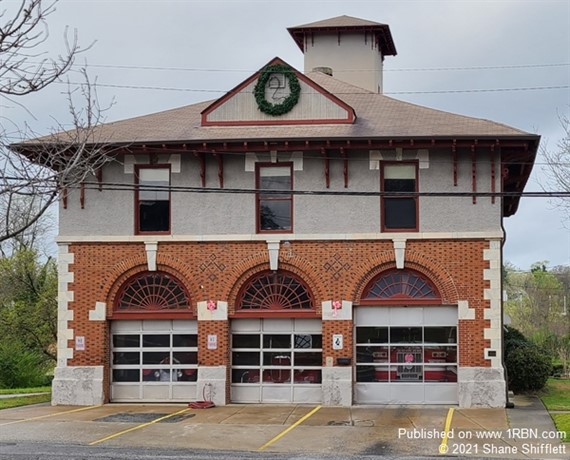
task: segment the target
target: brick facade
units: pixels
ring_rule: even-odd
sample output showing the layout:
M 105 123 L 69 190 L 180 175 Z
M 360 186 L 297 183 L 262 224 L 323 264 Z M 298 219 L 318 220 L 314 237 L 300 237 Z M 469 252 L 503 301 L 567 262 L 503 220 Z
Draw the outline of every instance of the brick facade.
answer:
M 109 321 L 92 321 L 89 315 L 98 302 L 105 302 L 107 318 L 112 318 L 114 305 L 119 288 L 130 276 L 148 269 L 145 245 L 141 243 L 78 243 L 68 245 L 75 261 L 68 267 L 74 278 L 67 288 L 75 294 L 68 307 L 73 313 L 73 319 L 67 324 L 76 336 L 85 336 L 85 351 L 74 350 L 73 358 L 68 360 L 67 366 L 104 366 L 104 379 L 109 379 Z M 484 351 L 491 342 L 484 338 L 484 329 L 489 327 L 489 320 L 485 320 L 485 309 L 490 306 L 483 293 L 490 287 L 483 275 L 490 263 L 484 259 L 484 251 L 490 247 L 488 240 L 409 240 L 406 245 L 405 267 L 416 270 L 429 278 L 440 292 L 443 304 L 454 305 L 465 301 L 474 312 L 473 319 L 459 319 L 459 365 L 469 367 L 490 367 Z M 190 296 L 192 309 L 176 318 L 196 319 L 196 303 L 209 299 L 228 301 L 228 318 L 237 317 L 235 301 L 241 287 L 254 274 L 269 268 L 267 244 L 263 242 L 159 242 L 156 268 L 174 275 L 184 284 Z M 357 307 L 364 289 L 373 278 L 384 271 L 395 267 L 394 248 L 391 240 L 368 241 L 294 241 L 286 250 L 280 249 L 279 268 L 294 273 L 305 281 L 312 291 L 316 308 L 313 316 L 321 318 L 321 302 L 333 299 L 349 300 Z M 201 366 L 229 366 L 230 330 L 228 321 L 199 321 L 198 334 L 199 346 L 198 361 Z M 335 367 L 337 357 L 351 357 L 353 345 L 353 320 L 323 321 L 323 366 L 330 365 L 325 359 L 332 356 Z M 344 350 L 332 350 L 332 334 L 344 334 Z M 207 340 L 210 334 L 218 335 L 218 349 L 208 351 Z M 149 318 L 171 318 L 168 314 L 148 313 Z M 68 348 L 74 348 L 74 340 L 68 340 Z

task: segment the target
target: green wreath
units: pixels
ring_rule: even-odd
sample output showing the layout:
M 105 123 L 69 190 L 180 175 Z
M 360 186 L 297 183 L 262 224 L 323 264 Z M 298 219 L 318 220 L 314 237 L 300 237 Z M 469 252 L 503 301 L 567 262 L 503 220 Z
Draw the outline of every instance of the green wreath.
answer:
M 258 107 L 262 112 L 272 116 L 277 116 L 282 115 L 290 111 L 298 102 L 301 90 L 298 79 L 294 71 L 288 66 L 279 64 L 271 65 L 264 68 L 261 73 L 254 89 L 254 94 Z M 290 93 L 281 104 L 273 104 L 265 99 L 265 87 L 272 73 L 283 73 L 289 84 Z

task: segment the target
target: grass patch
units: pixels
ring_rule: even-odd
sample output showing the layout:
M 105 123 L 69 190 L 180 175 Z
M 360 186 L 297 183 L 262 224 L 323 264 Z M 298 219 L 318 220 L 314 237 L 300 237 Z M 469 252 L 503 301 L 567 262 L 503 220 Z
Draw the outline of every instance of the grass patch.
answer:
M 43 403 L 51 401 L 51 395 L 49 392 L 48 394 L 31 396 L 27 396 L 8 398 L 4 398 L 0 399 L 0 410 L 33 404 Z
M 545 406 L 549 411 L 564 410 L 570 410 L 570 379 L 560 379 L 550 378 L 547 383 L 540 397 Z
M 7 389 L 0 389 L 0 395 L 11 394 L 19 394 L 34 393 L 47 392 L 51 393 L 51 387 L 49 386 L 44 386 L 40 387 L 23 388 Z
M 557 430 L 566 433 L 566 437 L 563 440 L 563 442 L 570 442 L 570 414 L 551 414 Z

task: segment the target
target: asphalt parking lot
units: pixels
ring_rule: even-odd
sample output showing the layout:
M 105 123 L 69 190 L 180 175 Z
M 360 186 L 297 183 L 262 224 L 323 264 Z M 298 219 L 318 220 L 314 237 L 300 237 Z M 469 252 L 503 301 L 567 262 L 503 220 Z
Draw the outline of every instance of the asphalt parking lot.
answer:
M 570 457 L 569 443 L 560 444 L 552 423 L 542 407 L 534 401 L 521 400 L 515 409 L 464 409 L 441 406 L 377 406 L 327 407 L 316 405 L 230 405 L 206 409 L 191 409 L 183 405 L 133 404 L 109 404 L 101 406 L 75 407 L 36 405 L 0 411 L 0 456 L 28 443 L 82 446 L 88 448 L 103 447 L 243 452 L 270 454 L 314 454 L 320 456 L 345 456 L 430 457 L 435 456 L 505 458 L 566 459 Z

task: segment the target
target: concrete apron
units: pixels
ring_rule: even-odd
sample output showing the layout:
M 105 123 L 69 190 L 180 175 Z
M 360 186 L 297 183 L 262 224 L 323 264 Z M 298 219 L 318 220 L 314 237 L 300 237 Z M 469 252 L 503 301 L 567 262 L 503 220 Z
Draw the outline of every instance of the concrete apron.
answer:
M 564 458 L 568 456 L 500 454 L 486 455 L 482 450 L 484 445 L 505 446 L 514 445 L 513 439 L 477 439 L 477 432 L 496 431 L 506 432 L 509 427 L 505 409 L 452 409 L 440 406 L 387 406 L 323 407 L 312 405 L 230 405 L 194 411 L 182 405 L 140 405 L 110 404 L 90 407 L 70 407 L 39 405 L 0 411 L 0 442 L 40 442 L 91 445 L 230 450 L 299 453 L 394 455 L 437 455 L 445 444 L 448 455 L 456 455 L 457 445 L 470 446 L 474 455 L 510 458 Z

